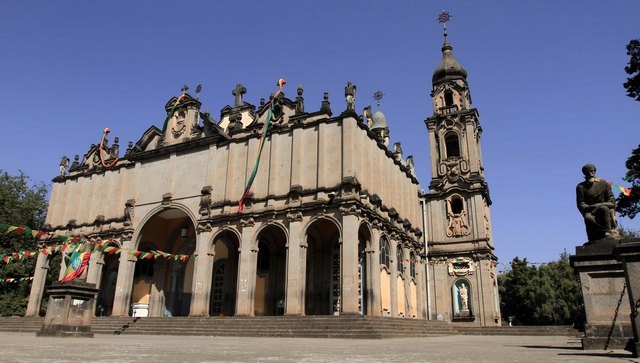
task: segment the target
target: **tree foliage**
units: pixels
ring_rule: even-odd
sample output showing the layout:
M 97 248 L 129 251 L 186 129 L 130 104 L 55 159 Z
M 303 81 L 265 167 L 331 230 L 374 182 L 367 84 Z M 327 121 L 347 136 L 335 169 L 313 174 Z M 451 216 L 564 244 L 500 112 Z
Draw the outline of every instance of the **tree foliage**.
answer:
M 13 176 L 4 171 L 0 170 L 0 223 L 16 226 L 22 226 L 37 229 L 42 226 L 46 214 L 47 204 L 46 198 L 47 194 L 47 187 L 43 184 L 33 184 L 27 176 L 22 172 L 17 175 Z M 0 265 L 0 316 L 23 315 L 25 311 L 31 285 L 30 281 L 19 281 L 7 282 L 7 279 L 21 279 L 33 276 L 35 264 L 35 258 L 26 258 L 25 260 Z M 33 251 L 37 250 L 37 242 L 32 236 L 0 233 L 0 256 L 27 250 Z
M 637 148 L 633 149 L 631 155 L 627 160 L 625 164 L 627 171 L 625 178 L 627 181 L 631 183 L 631 192 L 628 197 L 621 193 L 616 200 L 616 210 L 621 216 L 625 216 L 633 219 L 640 210 L 640 144 Z
M 637 148 L 633 149 L 631 155 L 627 160 L 625 164 L 627 171 L 625 179 L 632 184 L 630 197 L 623 194 L 619 195 L 616 202 L 616 209 L 621 216 L 625 216 L 633 219 L 640 210 L 640 144 Z M 640 101 L 640 39 L 632 39 L 626 47 L 630 59 L 628 64 L 625 68 L 625 72 L 631 76 L 627 80 L 623 85 L 627 92 L 628 96 Z
M 515 325 L 557 325 L 580 324 L 584 323 L 584 309 L 580 284 L 569 264 L 568 254 L 566 252 L 561 255 L 559 260 L 537 267 L 529 264 L 526 258 L 522 260 L 516 257 L 511 263 L 512 269 L 499 276 L 502 316 L 506 319 L 512 318 Z
M 628 65 L 624 68 L 626 73 L 632 77 L 627 78 L 627 81 L 623 85 L 627 92 L 628 96 L 640 101 L 640 39 L 632 39 L 626 47 L 627 54 L 630 58 Z

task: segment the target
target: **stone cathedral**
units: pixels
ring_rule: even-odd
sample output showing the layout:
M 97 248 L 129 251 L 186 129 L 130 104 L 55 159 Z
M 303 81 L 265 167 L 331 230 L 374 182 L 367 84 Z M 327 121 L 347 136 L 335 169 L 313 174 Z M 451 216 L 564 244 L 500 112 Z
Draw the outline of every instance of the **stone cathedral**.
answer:
M 234 103 L 221 109 L 219 117 L 201 111 L 201 102 L 185 88 L 164 105 L 167 116 L 162 129 L 152 126 L 120 156 L 119 141 L 94 146 L 71 163 L 62 163 L 60 175 L 54 178 L 45 229 L 61 236 L 86 238 L 102 248 L 94 248 L 84 278 L 99 289 L 95 305 L 95 315 L 151 317 L 200 316 L 331 315 L 352 314 L 438 320 L 477 325 L 499 325 L 501 321 L 489 207 L 491 203 L 483 172 L 478 112 L 472 107 L 466 72 L 457 62 L 445 37 L 440 65 L 435 69 L 431 93 L 434 113 L 425 120 L 430 148 L 431 181 L 425 193 L 414 172 L 414 158 L 403 154 L 399 143 L 389 146 L 390 129 L 384 114 L 367 106 L 357 113 L 355 84 L 346 83 L 344 104 L 332 105 L 326 92 L 319 110 L 306 110 L 303 87 L 298 87 L 289 98 L 282 92 L 260 100 L 258 106 L 245 101 L 247 90 L 242 84 L 233 89 Z M 26 316 L 37 316 L 43 297 L 51 255 L 39 254 Z M 192 258 L 139 258 L 151 252 Z M 254 184 L 243 199 L 243 192 L 255 169 Z M 262 129 L 269 123 L 269 132 L 262 139 Z

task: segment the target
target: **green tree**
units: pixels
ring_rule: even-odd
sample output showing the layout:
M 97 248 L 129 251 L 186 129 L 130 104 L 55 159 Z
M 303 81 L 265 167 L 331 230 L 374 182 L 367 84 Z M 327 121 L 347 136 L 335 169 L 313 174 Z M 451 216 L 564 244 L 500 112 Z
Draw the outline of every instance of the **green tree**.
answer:
M 512 261 L 510 270 L 499 276 L 502 316 L 508 319 L 511 318 L 516 325 L 565 325 L 575 323 L 584 323 L 584 309 L 582 301 L 581 287 L 570 266 L 567 252 L 561 255 L 559 260 L 537 267 L 529 264 L 526 259 L 521 260 L 517 257 Z
M 45 218 L 47 206 L 47 187 L 43 184 L 33 184 L 27 176 L 22 171 L 17 175 L 13 176 L 4 171 L 0 170 L 0 223 L 11 226 L 27 227 L 33 229 L 37 229 L 42 226 Z M 35 265 L 34 257 L 6 264 L 0 261 L 0 316 L 23 315 L 25 311 L 31 284 L 27 281 L 21 281 L 7 282 L 7 279 L 20 279 L 32 276 Z M 37 241 L 30 235 L 24 234 L 6 233 L 6 228 L 0 231 L 0 256 L 4 257 L 15 252 L 28 251 L 37 251 Z
M 626 47 L 627 54 L 630 58 L 628 65 L 624 68 L 626 73 L 631 76 L 627 80 L 623 85 L 627 92 L 627 96 L 634 98 L 638 101 L 640 101 L 640 39 L 632 39 Z
M 632 184 L 630 197 L 623 194 L 619 195 L 616 202 L 616 209 L 620 215 L 633 219 L 640 210 L 640 144 L 637 148 L 633 149 L 631 155 L 627 160 L 625 164 L 627 171 L 625 179 Z M 629 96 L 640 102 L 640 39 L 632 39 L 626 47 L 627 54 L 630 58 L 627 66 L 625 66 L 625 72 L 631 76 L 627 80 L 623 85 Z
M 627 171 L 625 179 L 631 183 L 631 192 L 628 197 L 621 192 L 616 201 L 616 211 L 622 216 L 626 216 L 632 219 L 640 212 L 640 144 L 637 148 L 633 149 L 631 155 L 627 160 L 625 164 Z

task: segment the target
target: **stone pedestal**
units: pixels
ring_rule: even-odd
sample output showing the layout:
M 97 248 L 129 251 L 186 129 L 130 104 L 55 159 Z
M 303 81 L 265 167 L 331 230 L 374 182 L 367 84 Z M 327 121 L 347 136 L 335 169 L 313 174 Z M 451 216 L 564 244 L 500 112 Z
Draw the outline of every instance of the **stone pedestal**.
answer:
M 91 319 L 94 314 L 94 302 L 98 292 L 94 284 L 81 281 L 71 281 L 63 283 L 55 283 L 48 287 L 46 292 L 49 298 L 46 314 L 43 325 L 40 331 L 35 336 L 64 337 L 88 337 L 92 338 L 94 334 L 91 331 Z
M 630 307 L 630 319 L 634 341 L 626 348 L 633 353 L 634 357 L 638 357 L 640 354 L 639 334 L 640 322 L 640 318 L 638 311 L 640 308 L 640 238 L 633 240 L 624 240 L 613 250 L 618 260 L 622 262 L 627 286 L 627 294 Z
M 624 349 L 629 341 L 633 336 L 629 317 L 630 311 L 627 297 L 622 295 L 625 284 L 625 277 L 622 263 L 615 258 L 614 248 L 620 244 L 620 240 L 612 239 L 603 239 L 595 242 L 589 242 L 582 246 L 576 247 L 576 254 L 570 257 L 571 266 L 578 275 L 581 283 L 586 315 L 585 336 L 582 340 L 582 347 L 586 350 L 604 350 L 605 346 L 609 349 Z

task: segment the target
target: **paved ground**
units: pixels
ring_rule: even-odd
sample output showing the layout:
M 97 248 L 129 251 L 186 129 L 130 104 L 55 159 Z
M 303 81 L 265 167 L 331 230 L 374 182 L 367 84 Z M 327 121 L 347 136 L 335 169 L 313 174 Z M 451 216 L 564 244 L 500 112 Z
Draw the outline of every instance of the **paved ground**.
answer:
M 0 333 L 0 362 L 229 362 L 349 362 L 353 363 L 376 362 L 444 362 L 469 363 L 492 362 L 600 362 L 640 362 L 639 358 L 632 358 L 630 353 L 622 350 L 608 351 L 582 351 L 578 338 L 546 336 L 454 336 L 419 338 L 406 338 L 375 340 L 362 340 L 291 338 L 254 338 L 130 335 L 97 335 L 93 338 L 57 338 L 37 337 L 33 334 L 19 333 Z

